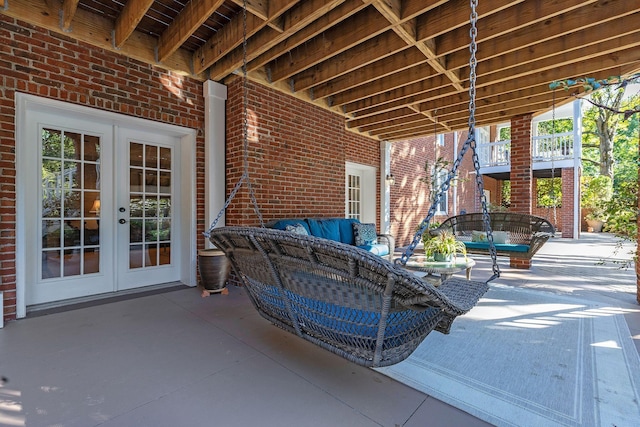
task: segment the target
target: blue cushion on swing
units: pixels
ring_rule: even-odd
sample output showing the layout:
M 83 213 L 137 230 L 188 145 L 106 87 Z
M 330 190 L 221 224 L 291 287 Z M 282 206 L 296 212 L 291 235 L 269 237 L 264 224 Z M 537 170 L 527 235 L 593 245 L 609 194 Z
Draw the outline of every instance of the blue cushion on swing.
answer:
M 496 250 L 504 252 L 520 252 L 525 253 L 529 251 L 529 245 L 517 244 L 495 244 Z M 466 249 L 489 249 L 489 242 L 464 242 Z

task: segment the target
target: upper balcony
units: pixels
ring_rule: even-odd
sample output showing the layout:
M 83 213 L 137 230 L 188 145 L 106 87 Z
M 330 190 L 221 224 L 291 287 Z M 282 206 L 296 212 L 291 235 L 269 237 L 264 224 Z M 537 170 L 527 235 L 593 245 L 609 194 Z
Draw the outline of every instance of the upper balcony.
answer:
M 573 117 L 574 130 L 568 132 L 543 135 L 533 135 L 532 140 L 532 170 L 534 176 L 545 178 L 556 176 L 560 176 L 560 169 L 565 168 L 576 167 L 580 164 L 581 152 L 581 136 L 580 127 L 581 121 L 580 104 L 573 105 L 570 111 L 566 107 L 561 117 Z M 511 140 L 490 142 L 478 142 L 477 149 L 482 174 L 498 179 L 509 179 L 511 167 Z M 537 121 L 544 121 L 549 119 L 541 116 Z

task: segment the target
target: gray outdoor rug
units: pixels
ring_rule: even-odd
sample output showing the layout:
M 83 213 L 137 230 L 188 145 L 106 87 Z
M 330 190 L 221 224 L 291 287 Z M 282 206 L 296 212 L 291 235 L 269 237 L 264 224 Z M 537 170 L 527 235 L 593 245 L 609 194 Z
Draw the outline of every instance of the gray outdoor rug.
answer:
M 492 285 L 490 290 L 473 310 L 455 321 L 450 335 L 432 333 L 408 359 L 396 365 L 377 370 L 384 374 L 497 426 L 640 426 L 640 361 L 621 309 L 593 302 L 541 291 L 517 288 L 501 285 Z

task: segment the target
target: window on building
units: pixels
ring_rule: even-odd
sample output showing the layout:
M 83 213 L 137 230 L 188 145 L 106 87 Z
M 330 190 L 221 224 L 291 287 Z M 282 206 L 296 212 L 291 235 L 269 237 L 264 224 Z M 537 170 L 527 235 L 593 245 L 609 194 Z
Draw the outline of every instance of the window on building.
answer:
M 434 194 L 434 199 L 437 194 L 443 184 L 446 180 L 448 176 L 448 170 L 440 168 L 442 169 L 434 170 L 435 182 L 435 188 L 436 194 Z M 436 205 L 436 215 L 447 215 L 448 205 L 448 192 L 442 193 L 439 201 Z
M 445 138 L 444 134 L 437 134 L 436 137 L 437 145 L 442 147 L 443 146 L 445 145 Z

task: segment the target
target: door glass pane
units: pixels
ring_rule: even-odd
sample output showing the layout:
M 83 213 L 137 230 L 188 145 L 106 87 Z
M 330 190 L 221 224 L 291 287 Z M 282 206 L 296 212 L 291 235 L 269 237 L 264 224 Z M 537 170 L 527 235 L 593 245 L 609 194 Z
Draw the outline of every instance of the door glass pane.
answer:
M 100 137 L 57 129 L 45 129 L 41 133 L 41 197 L 40 215 L 42 224 L 40 245 L 42 256 L 41 279 L 49 279 L 85 275 L 99 272 L 100 218 Z
M 129 263 L 130 269 L 143 268 L 171 264 L 171 231 L 172 221 L 171 198 L 172 178 L 171 174 L 172 160 L 171 148 L 160 147 L 150 144 L 135 142 L 130 142 L 129 148 L 130 162 L 129 175 L 130 179 L 129 184 Z
M 347 193 L 348 197 L 347 210 L 348 208 L 347 218 L 361 219 L 361 192 L 361 181 L 359 175 L 353 175 L 349 174 L 347 179 L 348 185 Z

